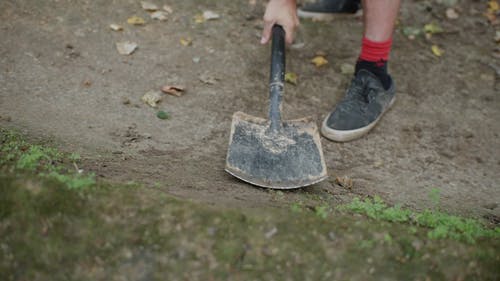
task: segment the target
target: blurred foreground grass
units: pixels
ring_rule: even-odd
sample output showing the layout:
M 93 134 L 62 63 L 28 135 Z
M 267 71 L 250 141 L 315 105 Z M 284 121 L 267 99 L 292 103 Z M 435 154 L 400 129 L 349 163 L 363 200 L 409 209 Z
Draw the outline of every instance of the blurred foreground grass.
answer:
M 114 185 L 95 181 L 94 176 L 78 169 L 79 155 L 62 153 L 42 145 L 29 144 L 19 135 L 6 130 L 0 130 L 0 260 L 0 274 L 2 280 L 378 280 L 500 280 L 500 242 L 498 230 L 486 227 L 481 222 L 429 210 L 422 213 L 387 205 L 378 198 L 354 201 L 350 204 L 339 207 L 320 205 L 312 209 L 294 203 L 289 208 L 249 209 L 230 209 L 219 206 L 210 206 L 175 199 L 157 188 L 149 188 L 138 185 Z

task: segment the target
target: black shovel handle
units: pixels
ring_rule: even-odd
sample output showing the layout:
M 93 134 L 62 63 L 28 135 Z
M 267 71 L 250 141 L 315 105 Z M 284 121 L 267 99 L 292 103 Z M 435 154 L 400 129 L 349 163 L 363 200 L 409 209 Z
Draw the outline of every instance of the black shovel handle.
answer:
M 270 103 L 269 108 L 270 130 L 274 132 L 278 131 L 281 127 L 281 105 L 284 88 L 285 66 L 285 30 L 279 25 L 274 25 L 272 29 L 272 39 L 271 62 L 270 85 Z

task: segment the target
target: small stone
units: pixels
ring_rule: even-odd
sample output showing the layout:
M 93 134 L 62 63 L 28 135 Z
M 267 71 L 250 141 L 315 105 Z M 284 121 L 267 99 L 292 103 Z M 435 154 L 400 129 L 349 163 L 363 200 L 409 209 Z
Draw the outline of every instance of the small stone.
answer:
M 211 236 L 214 236 L 216 234 L 217 230 L 217 228 L 215 227 L 209 227 L 207 230 L 207 234 Z
M 278 231 L 276 227 L 273 227 L 272 229 L 265 233 L 265 238 L 268 239 L 272 238 Z
M 331 241 L 335 241 L 337 238 L 336 234 L 334 232 L 330 232 L 328 233 L 328 237 Z
M 220 15 L 212 11 L 208 10 L 203 12 L 203 18 L 206 20 L 212 20 L 219 19 L 220 17 Z
M 123 251 L 123 255 L 125 259 L 131 259 L 133 256 L 133 254 L 131 250 L 127 248 L 126 247 Z
M 446 11 L 446 17 L 449 19 L 456 19 L 460 16 L 459 15 L 454 8 L 448 8 Z
M 150 17 L 153 19 L 162 21 L 166 21 L 168 18 L 168 13 L 164 11 L 157 11 L 152 13 L 151 12 Z
M 123 29 L 124 28 L 120 25 L 116 24 L 110 24 L 110 26 L 109 26 L 111 30 L 116 31 L 122 31 Z
M 141 1 L 141 6 L 144 10 L 152 12 L 153 11 L 157 11 L 159 9 L 157 5 L 153 3 L 145 1 Z

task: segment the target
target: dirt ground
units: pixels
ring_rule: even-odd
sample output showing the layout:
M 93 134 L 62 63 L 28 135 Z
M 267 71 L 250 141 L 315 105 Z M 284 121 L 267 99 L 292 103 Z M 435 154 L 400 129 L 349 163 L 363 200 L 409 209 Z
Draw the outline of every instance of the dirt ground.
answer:
M 430 192 L 437 187 L 441 192 L 441 207 L 449 212 L 485 217 L 498 222 L 500 197 L 499 173 L 500 169 L 500 114 L 499 77 L 494 67 L 500 65 L 499 59 L 492 57 L 495 30 L 482 14 L 486 8 L 486 1 L 458 1 L 459 19 L 449 20 L 443 15 L 446 7 L 433 1 L 404 1 L 389 66 L 397 87 L 397 101 L 378 126 L 364 138 L 348 143 L 334 143 L 322 138 L 323 147 L 330 177 L 327 181 L 291 192 L 278 193 L 254 187 L 239 181 L 224 172 L 225 159 L 232 113 L 240 110 L 256 116 L 265 116 L 267 109 L 267 86 L 269 67 L 269 46 L 259 46 L 263 0 L 252 6 L 247 0 L 193 1 L 152 1 L 159 5 L 168 4 L 175 10 L 166 22 L 153 21 L 137 1 L 127 0 L 46 0 L 2 0 L 0 7 L 0 125 L 18 129 L 34 138 L 53 140 L 62 150 L 79 152 L 85 160 L 84 170 L 93 171 L 101 178 L 113 181 L 132 181 L 158 186 L 173 195 L 222 206 L 279 206 L 283 203 L 321 199 L 334 203 L 344 202 L 355 196 L 379 195 L 387 201 L 421 209 L 431 205 Z M 351 78 L 340 72 L 342 63 L 354 63 L 359 52 L 363 24 L 358 17 L 348 16 L 329 22 L 302 21 L 297 41 L 304 45 L 287 51 L 287 69 L 299 75 L 297 86 L 287 84 L 284 105 L 284 117 L 291 119 L 312 115 L 319 123 L 341 97 Z M 165 96 L 158 108 L 170 113 L 170 120 L 160 120 L 155 116 L 156 110 L 141 102 L 142 95 L 166 84 L 185 84 L 186 94 L 181 97 Z M 401 32 L 404 26 L 420 27 L 429 22 L 437 22 L 446 31 L 426 40 L 422 35 L 411 41 Z M 130 56 L 119 55 L 114 44 L 123 41 L 138 42 L 139 48 Z M 212 10 L 222 15 L 220 19 L 197 24 L 193 17 L 206 10 Z M 309 62 L 317 51 L 327 52 L 328 65 L 318 68 Z M 334 183 L 336 176 L 348 176 L 355 185 L 349 190 Z M 146 19 L 145 26 L 132 26 L 125 22 L 134 14 Z M 445 51 L 442 57 L 435 57 L 430 50 L 435 43 Z M 110 23 L 122 24 L 124 31 L 116 32 L 109 28 Z M 191 46 L 180 45 L 181 38 L 192 38 Z M 212 85 L 202 82 L 200 76 L 214 80 Z

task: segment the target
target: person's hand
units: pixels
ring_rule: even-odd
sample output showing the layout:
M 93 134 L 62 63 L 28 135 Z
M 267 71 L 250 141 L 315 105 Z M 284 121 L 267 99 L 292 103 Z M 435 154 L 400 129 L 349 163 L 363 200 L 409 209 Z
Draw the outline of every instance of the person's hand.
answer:
M 272 28 L 274 24 L 278 24 L 282 26 L 286 33 L 285 37 L 285 41 L 289 44 L 293 43 L 294 33 L 295 29 L 299 26 L 299 20 L 296 13 L 296 0 L 270 0 L 266 8 L 263 20 L 264 20 L 264 26 L 261 40 L 261 44 L 265 44 L 270 41 L 271 36 Z

